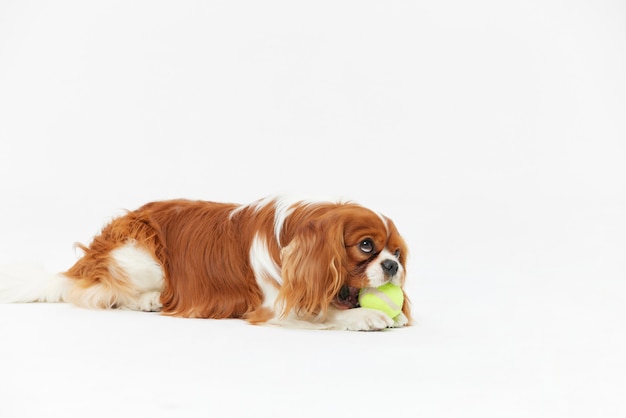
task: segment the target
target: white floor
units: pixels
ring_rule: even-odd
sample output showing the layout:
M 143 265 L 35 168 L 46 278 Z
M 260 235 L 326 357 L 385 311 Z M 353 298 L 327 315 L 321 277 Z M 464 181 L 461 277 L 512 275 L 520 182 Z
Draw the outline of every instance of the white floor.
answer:
M 153 417 L 248 416 L 343 416 L 520 417 L 620 417 L 626 410 L 622 396 L 626 387 L 624 283 L 599 278 L 591 284 L 574 274 L 561 282 L 549 274 L 511 282 L 487 277 L 468 280 L 422 279 L 412 289 L 417 323 L 410 328 L 370 333 L 295 330 L 253 326 L 237 320 L 214 321 L 170 318 L 154 314 L 119 311 L 90 311 L 63 304 L 0 305 L 1 416 L 16 417 L 149 416 Z

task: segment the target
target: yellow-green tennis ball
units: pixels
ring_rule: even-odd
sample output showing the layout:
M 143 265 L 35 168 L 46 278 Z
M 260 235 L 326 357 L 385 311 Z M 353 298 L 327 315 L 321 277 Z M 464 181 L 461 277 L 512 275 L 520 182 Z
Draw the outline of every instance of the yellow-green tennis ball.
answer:
M 389 317 L 394 318 L 401 313 L 404 297 L 401 287 L 388 283 L 376 288 L 364 288 L 359 291 L 359 303 L 361 307 L 379 310 L 387 314 Z

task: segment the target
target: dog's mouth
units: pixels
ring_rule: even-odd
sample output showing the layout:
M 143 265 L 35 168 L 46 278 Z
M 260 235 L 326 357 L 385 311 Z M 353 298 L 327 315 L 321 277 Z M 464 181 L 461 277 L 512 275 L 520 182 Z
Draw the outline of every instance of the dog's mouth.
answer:
M 339 292 L 332 301 L 333 305 L 339 309 L 349 309 L 354 308 L 359 306 L 358 298 L 360 289 L 351 286 L 343 285 Z

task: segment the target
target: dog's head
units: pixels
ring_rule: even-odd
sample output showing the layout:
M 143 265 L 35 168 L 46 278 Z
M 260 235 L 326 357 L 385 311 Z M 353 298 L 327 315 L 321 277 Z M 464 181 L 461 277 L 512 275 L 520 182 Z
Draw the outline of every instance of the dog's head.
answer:
M 293 309 L 299 314 L 305 316 L 324 314 L 331 304 L 340 310 L 358 306 L 358 291 L 362 288 L 379 286 L 388 282 L 403 287 L 406 276 L 406 261 L 408 252 L 406 244 L 389 218 L 354 203 L 344 203 L 296 208 L 287 221 L 294 232 L 291 240 L 282 251 L 282 275 L 284 282 L 280 295 L 286 312 Z M 408 304 L 405 312 L 408 314 Z

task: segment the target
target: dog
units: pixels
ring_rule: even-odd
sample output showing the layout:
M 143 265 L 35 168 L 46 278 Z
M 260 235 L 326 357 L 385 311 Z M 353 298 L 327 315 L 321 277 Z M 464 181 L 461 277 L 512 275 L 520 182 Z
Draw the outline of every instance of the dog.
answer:
M 182 199 L 152 202 L 114 219 L 104 227 L 88 246 L 76 244 L 84 253 L 71 268 L 64 273 L 26 276 L 21 279 L 16 274 L 0 276 L 0 302 L 68 302 L 88 308 L 137 310 L 191 318 L 242 318 L 250 323 L 313 329 L 359 330 L 368 331 L 411 325 L 410 302 L 406 294 L 401 313 L 392 319 L 380 311 L 358 306 L 359 289 L 392 283 L 403 288 L 406 280 L 407 246 L 390 218 L 351 201 L 298 199 L 285 196 L 272 196 L 246 205 Z

